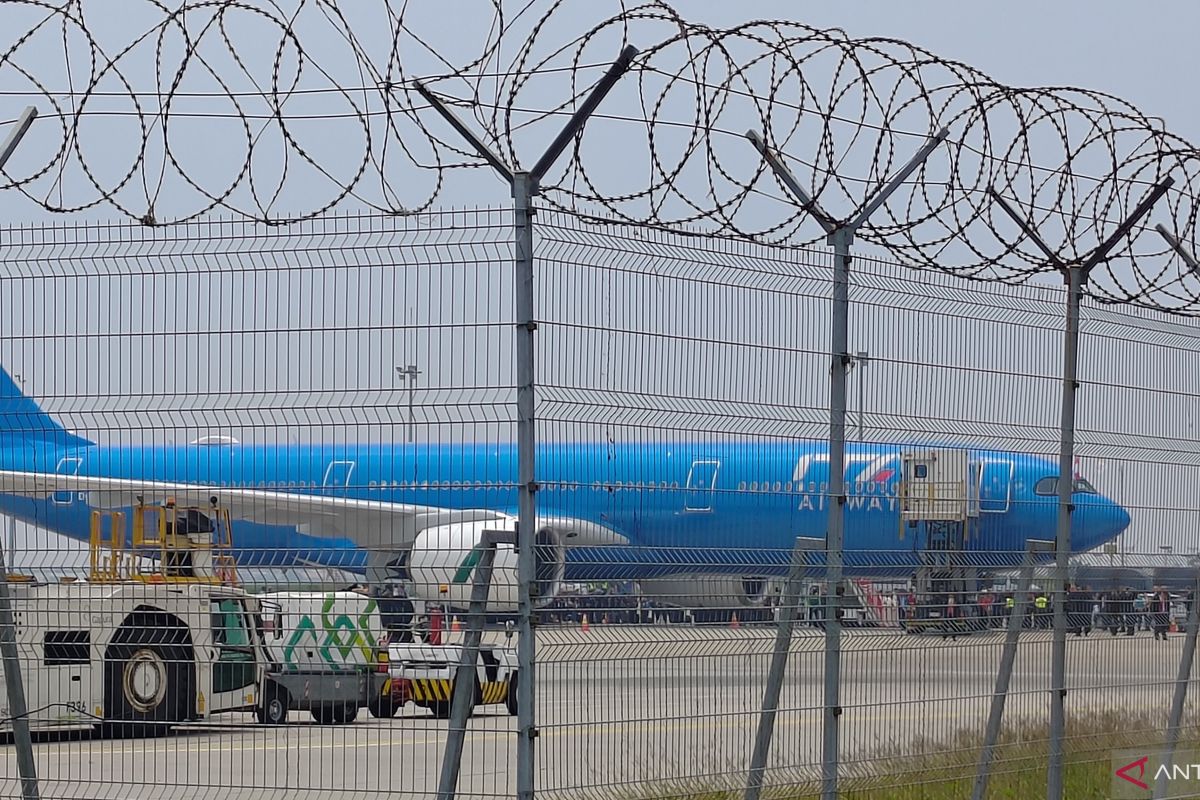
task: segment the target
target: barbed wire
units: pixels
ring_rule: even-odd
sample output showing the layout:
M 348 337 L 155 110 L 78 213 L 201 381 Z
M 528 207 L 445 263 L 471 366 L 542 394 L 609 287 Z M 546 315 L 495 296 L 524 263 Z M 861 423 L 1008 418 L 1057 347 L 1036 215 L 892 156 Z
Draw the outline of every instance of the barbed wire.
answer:
M 1200 160 L 1195 146 L 1128 102 L 1103 92 L 1068 87 L 1020 88 L 1003 85 L 974 68 L 893 38 L 858 38 L 793 22 L 759 20 L 719 29 L 689 21 L 664 2 L 599 7 L 579 0 L 531 0 L 512 14 L 496 1 L 479 5 L 484 13 L 418 18 L 408 3 L 340 4 L 326 0 L 203 0 L 170 6 L 157 0 L 123 5 L 123 25 L 99 24 L 78 0 L 1 0 L 10 33 L 0 43 L 0 95 L 32 97 L 43 117 L 3 182 L 53 213 L 106 207 L 151 225 L 183 221 L 218 211 L 277 225 L 315 217 L 346 203 L 399 215 L 427 210 L 451 191 L 473 191 L 472 184 L 451 184 L 451 171 L 484 166 L 411 87 L 415 78 L 472 118 L 469 124 L 515 168 L 530 163 L 626 43 L 641 49 L 634 63 L 542 186 L 542 203 L 594 219 L 723 235 L 788 246 L 810 246 L 826 237 L 740 133 L 752 128 L 791 164 L 799 180 L 835 221 L 852 220 L 932 133 L 946 127 L 951 134 L 856 234 L 909 266 L 1014 283 L 1088 258 L 1156 184 L 1170 177 L 1174 186 L 1093 274 L 1087 290 L 1094 298 L 1184 313 L 1200 312 L 1200 280 L 1151 228 L 1161 221 L 1187 246 L 1195 248 Z M 992 188 L 1017 206 L 1055 254 L 1045 255 L 995 203 Z

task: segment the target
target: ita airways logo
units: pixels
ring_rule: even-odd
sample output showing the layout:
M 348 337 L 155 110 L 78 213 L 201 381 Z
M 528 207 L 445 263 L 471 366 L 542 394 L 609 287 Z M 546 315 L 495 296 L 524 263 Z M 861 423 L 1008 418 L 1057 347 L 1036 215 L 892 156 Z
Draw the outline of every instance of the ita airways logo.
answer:
M 1146 767 L 1149 760 L 1149 756 L 1144 756 L 1115 769 L 1114 773 L 1116 778 L 1127 782 L 1141 789 L 1148 789 L 1149 785 L 1143 780 L 1146 776 Z

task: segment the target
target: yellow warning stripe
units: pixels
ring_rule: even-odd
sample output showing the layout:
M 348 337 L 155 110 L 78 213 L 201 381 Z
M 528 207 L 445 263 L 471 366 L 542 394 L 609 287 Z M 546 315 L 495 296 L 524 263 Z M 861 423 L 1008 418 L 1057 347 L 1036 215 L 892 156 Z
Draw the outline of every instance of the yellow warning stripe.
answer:
M 507 683 L 503 681 L 497 682 L 487 682 L 482 685 L 482 704 L 496 704 L 504 702 L 507 692 Z
M 450 701 L 453 697 L 453 681 L 449 679 L 422 679 L 411 679 L 413 701 L 421 702 Z M 481 685 L 481 704 L 486 705 L 503 703 L 507 695 L 508 681 L 498 681 L 496 682 L 486 682 Z
M 448 679 L 412 679 L 412 690 L 414 701 L 449 701 L 452 697 L 452 681 Z

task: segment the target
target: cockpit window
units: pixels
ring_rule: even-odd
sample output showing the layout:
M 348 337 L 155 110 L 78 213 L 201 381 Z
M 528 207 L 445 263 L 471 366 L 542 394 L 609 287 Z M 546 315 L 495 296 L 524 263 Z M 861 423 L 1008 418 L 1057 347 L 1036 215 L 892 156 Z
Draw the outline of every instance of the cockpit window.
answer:
M 1055 476 L 1048 476 L 1038 480 L 1034 488 L 1035 494 L 1051 496 L 1057 494 L 1058 490 L 1058 478 Z M 1081 478 L 1075 478 L 1073 485 L 1073 492 L 1085 494 L 1098 494 L 1097 490 L 1085 479 Z

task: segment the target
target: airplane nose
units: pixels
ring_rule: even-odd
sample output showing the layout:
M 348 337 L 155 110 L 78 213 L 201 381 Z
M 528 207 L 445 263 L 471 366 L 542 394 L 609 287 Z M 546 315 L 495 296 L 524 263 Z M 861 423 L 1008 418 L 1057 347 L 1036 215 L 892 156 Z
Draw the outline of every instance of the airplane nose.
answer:
M 1117 503 L 1107 497 L 1092 494 L 1075 496 L 1076 508 L 1072 516 L 1072 551 L 1083 551 L 1093 549 L 1113 540 L 1130 526 L 1131 518 L 1127 510 Z

